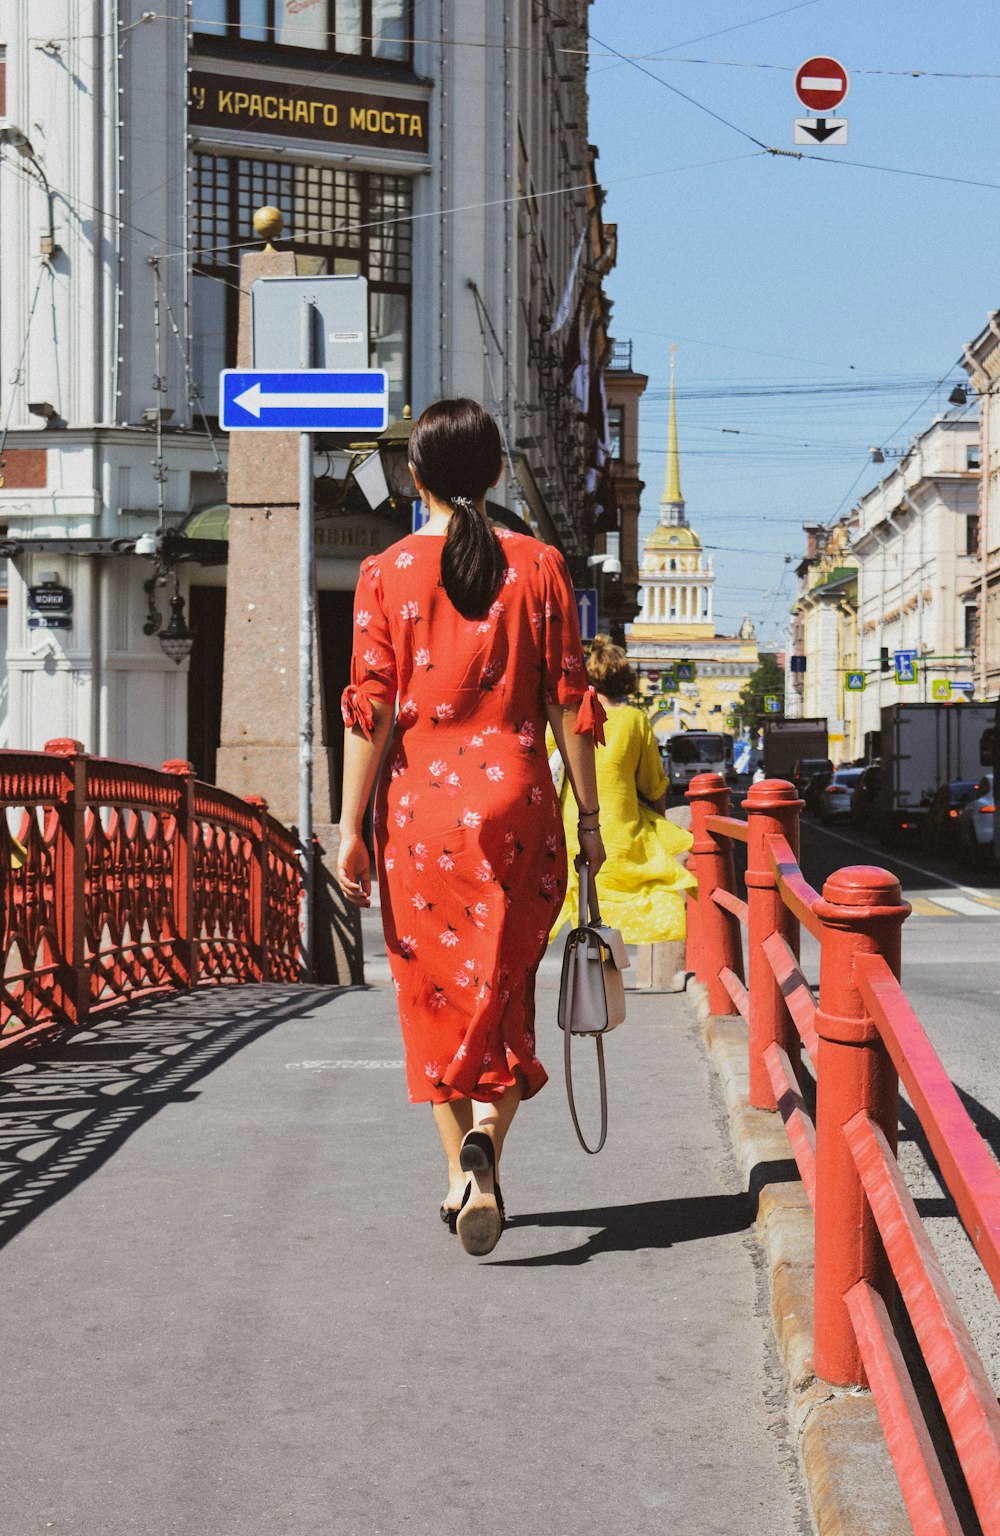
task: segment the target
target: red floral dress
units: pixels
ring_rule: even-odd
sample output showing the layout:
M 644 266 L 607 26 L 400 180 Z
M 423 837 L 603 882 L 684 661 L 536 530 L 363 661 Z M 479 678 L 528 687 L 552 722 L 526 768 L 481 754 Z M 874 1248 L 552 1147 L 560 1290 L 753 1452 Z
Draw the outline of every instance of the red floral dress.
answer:
M 453 607 L 439 580 L 444 536 L 412 535 L 362 564 L 356 596 L 351 682 L 342 699 L 344 721 L 371 736 L 373 699 L 399 706 L 376 797 L 375 826 L 383 925 L 400 1013 L 410 1101 L 442 1102 L 463 1096 L 489 1102 L 514 1082 L 513 1069 L 521 1068 L 529 1098 L 547 1081 L 534 1044 L 534 981 L 551 924 L 562 903 L 567 874 L 564 835 L 545 750 L 545 702 L 583 703 L 577 729 L 595 729 L 600 706 L 586 684 L 573 587 L 561 553 L 526 536 L 498 531 L 509 567 L 499 594 L 483 621 L 468 621 Z

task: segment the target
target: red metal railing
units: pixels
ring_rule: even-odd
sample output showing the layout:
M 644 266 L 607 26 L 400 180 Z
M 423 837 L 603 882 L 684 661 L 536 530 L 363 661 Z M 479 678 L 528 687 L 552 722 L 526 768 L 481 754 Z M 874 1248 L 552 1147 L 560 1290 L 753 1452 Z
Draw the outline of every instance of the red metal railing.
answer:
M 96 1014 L 140 996 L 209 983 L 299 980 L 299 922 L 301 874 L 296 838 L 268 814 L 263 799 L 243 800 L 196 780 L 190 763 L 170 761 L 162 770 L 88 757 L 76 741 L 54 740 L 40 753 L 0 752 L 0 880 L 3 968 L 0 984 L 0 1049 L 56 1027 L 77 1027 Z
M 1000 1407 L 897 1164 L 898 1084 L 903 1083 L 957 1210 L 998 1296 L 1000 1292 L 1000 1174 L 907 1000 L 899 981 L 902 924 L 909 912 L 893 875 L 869 865 L 841 869 L 816 893 L 797 865 L 800 802 L 792 785 L 772 779 L 752 786 L 744 802 L 746 821 L 732 817 L 727 787 L 720 776 L 706 773 L 691 782 L 693 868 L 699 881 L 689 959 L 715 1014 L 740 1014 L 748 1024 L 751 1103 L 781 1114 L 815 1217 L 814 1364 L 818 1377 L 845 1388 L 870 1385 L 916 1536 L 959 1536 L 961 1527 L 894 1331 L 892 1317 L 898 1284 L 985 1536 L 1000 1536 Z M 800 924 L 820 942 L 818 1003 L 798 964 Z M 800 1050 L 804 1045 L 815 1071 L 817 1115 L 814 1125 L 799 1084 Z M 735 894 L 733 840 L 747 844 L 746 902 Z M 744 983 L 742 930 L 746 930 L 750 985 Z

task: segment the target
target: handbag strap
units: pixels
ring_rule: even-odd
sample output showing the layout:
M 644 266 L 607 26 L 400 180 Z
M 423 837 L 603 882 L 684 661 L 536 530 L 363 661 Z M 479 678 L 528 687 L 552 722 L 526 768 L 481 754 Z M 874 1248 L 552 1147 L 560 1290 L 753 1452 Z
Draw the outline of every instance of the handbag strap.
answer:
M 603 1041 L 601 1033 L 596 1036 L 597 1055 L 599 1074 L 601 1121 L 599 1141 L 595 1147 L 590 1147 L 584 1137 L 580 1125 L 575 1104 L 572 1077 L 572 1032 L 567 1026 L 564 1030 L 564 1065 L 567 1094 L 571 1116 L 577 1137 L 583 1150 L 589 1154 L 595 1155 L 601 1151 L 605 1143 L 608 1127 L 608 1109 Z
M 578 865 L 579 897 L 579 927 L 583 928 L 591 924 L 598 926 L 602 923 L 596 886 L 596 877 L 591 878 L 589 862 L 581 860 Z

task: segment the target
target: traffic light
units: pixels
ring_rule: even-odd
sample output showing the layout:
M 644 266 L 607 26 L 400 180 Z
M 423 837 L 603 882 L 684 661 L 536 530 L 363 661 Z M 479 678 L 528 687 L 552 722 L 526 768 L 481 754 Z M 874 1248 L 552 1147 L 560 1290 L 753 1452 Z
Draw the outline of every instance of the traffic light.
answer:
M 887 647 L 880 648 L 880 669 L 882 673 L 887 673 L 891 671 L 889 651 Z

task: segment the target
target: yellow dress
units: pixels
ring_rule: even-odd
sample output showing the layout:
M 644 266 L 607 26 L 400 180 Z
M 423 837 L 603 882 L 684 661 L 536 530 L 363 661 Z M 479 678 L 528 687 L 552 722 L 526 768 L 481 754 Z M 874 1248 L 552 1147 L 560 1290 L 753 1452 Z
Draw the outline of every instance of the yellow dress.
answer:
M 609 706 L 604 727 L 605 745 L 595 750 L 602 836 L 607 857 L 597 881 L 602 917 L 632 944 L 684 938 L 686 931 L 685 892 L 696 887 L 696 880 L 675 857 L 693 846 L 691 835 L 641 802 L 658 800 L 668 786 L 655 737 L 645 713 L 629 705 Z M 575 925 L 578 919 L 578 883 L 574 860 L 579 851 L 576 802 L 565 776 L 560 795 L 569 864 L 569 880 L 566 896 L 550 935 L 550 942 L 567 921 Z

